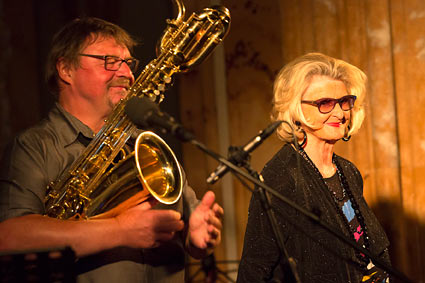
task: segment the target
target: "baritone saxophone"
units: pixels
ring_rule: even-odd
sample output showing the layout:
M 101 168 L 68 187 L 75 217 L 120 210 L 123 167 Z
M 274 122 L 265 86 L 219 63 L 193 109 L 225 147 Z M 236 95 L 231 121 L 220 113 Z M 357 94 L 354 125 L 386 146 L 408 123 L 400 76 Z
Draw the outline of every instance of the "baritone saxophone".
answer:
M 182 170 L 173 152 L 165 142 L 153 132 L 145 131 L 138 136 L 133 152 L 126 150 L 126 144 L 130 137 L 138 130 L 125 113 L 124 108 L 128 100 L 133 97 L 147 97 L 159 104 L 164 98 L 164 92 L 171 83 L 174 73 L 184 72 L 203 61 L 222 40 L 226 35 L 230 26 L 230 15 L 228 9 L 222 6 L 215 6 L 202 10 L 199 14 L 194 13 L 185 21 L 185 9 L 181 0 L 173 0 L 179 13 L 175 19 L 167 21 L 167 26 L 156 48 L 157 57 L 146 66 L 130 88 L 127 96 L 117 104 L 101 129 L 82 154 L 59 179 L 49 185 L 45 200 L 47 216 L 63 219 L 96 218 L 112 217 L 152 196 L 163 204 L 172 204 L 178 201 L 182 193 L 183 183 Z

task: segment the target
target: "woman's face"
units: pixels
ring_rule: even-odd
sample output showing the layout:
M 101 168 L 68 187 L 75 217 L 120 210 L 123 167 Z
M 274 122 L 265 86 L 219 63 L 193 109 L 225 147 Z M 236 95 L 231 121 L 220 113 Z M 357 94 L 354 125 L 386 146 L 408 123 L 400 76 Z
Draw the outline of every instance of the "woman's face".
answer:
M 328 113 L 324 114 L 320 112 L 317 106 L 306 103 L 302 103 L 302 109 L 304 116 L 308 122 L 314 126 L 314 129 L 310 128 L 305 125 L 303 127 L 310 142 L 313 138 L 317 141 L 327 141 L 333 143 L 344 137 L 346 127 L 350 119 L 350 110 L 342 111 L 340 104 L 336 103 L 334 108 Z M 305 92 L 302 97 L 302 101 L 316 101 L 324 98 L 339 99 L 348 95 L 346 87 L 342 81 L 336 80 L 329 77 L 316 75 L 312 77 L 311 83 Z

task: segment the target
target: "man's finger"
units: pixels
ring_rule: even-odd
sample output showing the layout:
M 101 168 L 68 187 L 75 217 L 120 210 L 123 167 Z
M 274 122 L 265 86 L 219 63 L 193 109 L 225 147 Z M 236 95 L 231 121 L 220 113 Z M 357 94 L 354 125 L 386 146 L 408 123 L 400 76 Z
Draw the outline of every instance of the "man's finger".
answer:
M 176 221 L 169 221 L 158 223 L 156 224 L 155 229 L 156 232 L 166 232 L 164 233 L 179 231 L 183 230 L 184 226 L 184 222 L 182 220 L 178 220 Z
M 201 201 L 200 206 L 202 206 L 202 208 L 207 209 L 211 208 L 213 206 L 215 199 L 215 194 L 211 191 L 207 191 L 209 192 L 206 192 Z
M 155 242 L 167 242 L 169 241 L 174 237 L 175 233 L 176 232 L 159 232 L 161 233 L 157 233 L 156 238 L 157 241 Z
M 181 214 L 178 212 L 174 210 L 153 210 L 152 213 L 154 213 L 155 220 L 156 220 L 159 222 L 176 221 L 181 220 Z
M 151 197 L 139 204 L 138 205 L 139 208 L 143 210 L 148 210 L 153 208 L 158 202 L 155 198 Z
M 213 207 L 213 212 L 214 210 L 215 215 L 221 219 L 222 218 L 224 214 L 224 210 L 223 209 L 219 204 L 215 203 Z
M 222 227 L 222 223 L 219 218 L 215 217 L 211 217 L 208 222 L 209 222 L 209 224 L 218 229 L 221 229 Z

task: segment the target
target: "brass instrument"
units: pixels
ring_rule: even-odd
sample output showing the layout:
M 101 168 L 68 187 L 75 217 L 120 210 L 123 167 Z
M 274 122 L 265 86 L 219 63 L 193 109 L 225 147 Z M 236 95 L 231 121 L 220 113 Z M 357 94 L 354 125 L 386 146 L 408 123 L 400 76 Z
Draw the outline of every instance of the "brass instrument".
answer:
M 226 35 L 230 24 L 230 15 L 227 8 L 220 6 L 206 8 L 199 14 L 193 14 L 184 22 L 185 8 L 180 0 L 173 0 L 179 10 L 176 19 L 167 21 L 168 25 L 157 47 L 157 57 L 148 64 L 130 88 L 127 97 L 118 103 L 104 125 L 80 157 L 73 163 L 68 171 L 48 187 L 45 203 L 48 216 L 62 219 L 94 217 L 98 218 L 116 216 L 120 211 L 137 204 L 152 196 L 162 203 L 171 204 L 177 202 L 181 195 L 183 184 L 181 168 L 173 152 L 161 138 L 152 132 L 144 131 L 137 138 L 134 152 L 125 154 L 124 145 L 137 129 L 124 112 L 124 108 L 127 101 L 134 96 L 146 96 L 159 103 L 163 100 L 166 87 L 171 83 L 173 74 L 185 71 L 204 60 Z

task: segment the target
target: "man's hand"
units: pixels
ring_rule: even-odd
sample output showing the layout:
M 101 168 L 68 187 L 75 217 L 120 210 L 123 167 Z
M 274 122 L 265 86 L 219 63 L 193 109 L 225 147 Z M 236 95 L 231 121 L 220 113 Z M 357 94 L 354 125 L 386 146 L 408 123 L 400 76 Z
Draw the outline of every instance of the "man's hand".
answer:
M 223 210 L 221 206 L 214 202 L 215 200 L 214 192 L 208 191 L 202 199 L 200 203 L 190 216 L 189 223 L 188 236 L 189 244 L 194 248 L 206 251 L 208 249 L 216 247 L 221 241 L 221 233 L 222 225 L 221 220 L 223 216 Z M 191 255 L 195 257 L 199 257 L 200 253 L 192 249 Z
M 116 219 L 120 227 L 123 231 L 123 244 L 127 246 L 138 248 L 154 248 L 159 246 L 163 242 L 171 240 L 174 236 L 175 232 L 182 230 L 184 226 L 180 213 L 173 210 L 155 210 L 151 208 L 157 203 L 154 199 L 149 201 L 146 201 L 134 207 L 129 209 L 116 217 Z

